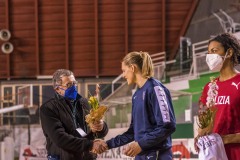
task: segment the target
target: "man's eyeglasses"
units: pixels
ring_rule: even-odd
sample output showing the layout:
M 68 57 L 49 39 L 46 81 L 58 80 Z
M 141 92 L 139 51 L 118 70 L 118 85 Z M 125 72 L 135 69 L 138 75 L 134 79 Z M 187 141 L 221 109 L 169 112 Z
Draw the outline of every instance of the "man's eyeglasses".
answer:
M 77 86 L 78 82 L 76 81 L 72 81 L 74 82 L 70 82 L 64 85 L 58 85 L 61 86 L 68 88 L 72 87 L 73 85 Z

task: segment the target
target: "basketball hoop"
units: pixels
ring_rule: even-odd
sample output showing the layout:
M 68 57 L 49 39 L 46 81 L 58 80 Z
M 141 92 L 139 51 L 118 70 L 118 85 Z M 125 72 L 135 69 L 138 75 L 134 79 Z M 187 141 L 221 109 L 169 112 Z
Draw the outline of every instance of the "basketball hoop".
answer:
M 28 108 L 30 116 L 31 115 L 35 115 L 38 108 L 38 106 L 34 105 L 33 106 L 29 106 Z

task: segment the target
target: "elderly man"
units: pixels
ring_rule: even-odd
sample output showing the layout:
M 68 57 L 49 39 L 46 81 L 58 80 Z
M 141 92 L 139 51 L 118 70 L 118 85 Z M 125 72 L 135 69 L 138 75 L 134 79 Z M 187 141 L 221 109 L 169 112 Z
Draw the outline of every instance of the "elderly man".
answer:
M 53 75 L 53 87 L 55 91 L 55 97 L 49 100 L 41 106 L 40 111 L 42 128 L 47 141 L 46 148 L 48 152 L 48 160 L 92 160 L 96 159 L 95 150 L 101 151 L 105 150 L 107 146 L 103 145 L 100 140 L 93 140 L 96 138 L 101 138 L 105 136 L 108 132 L 108 128 L 105 122 L 101 120 L 90 127 L 86 124 L 85 120 L 85 116 L 89 113 L 90 108 L 86 99 L 79 95 L 77 91 L 77 82 L 75 79 L 74 74 L 70 70 L 62 69 L 58 69 Z

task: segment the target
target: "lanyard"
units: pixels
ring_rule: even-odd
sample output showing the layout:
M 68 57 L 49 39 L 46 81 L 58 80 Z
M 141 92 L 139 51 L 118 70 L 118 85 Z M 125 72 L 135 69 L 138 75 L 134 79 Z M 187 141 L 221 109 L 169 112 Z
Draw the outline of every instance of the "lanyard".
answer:
M 73 102 L 75 101 L 71 101 L 71 104 L 73 108 L 72 114 L 75 128 L 79 128 L 77 127 L 76 116 L 76 103 Z

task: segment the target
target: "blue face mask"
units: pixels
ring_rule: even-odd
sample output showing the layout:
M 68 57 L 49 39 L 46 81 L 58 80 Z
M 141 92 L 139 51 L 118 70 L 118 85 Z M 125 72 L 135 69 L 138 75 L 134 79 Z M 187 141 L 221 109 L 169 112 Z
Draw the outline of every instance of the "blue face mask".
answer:
M 76 100 L 77 95 L 78 91 L 77 93 L 77 87 L 74 85 L 65 90 L 65 92 L 64 97 L 72 100 Z

